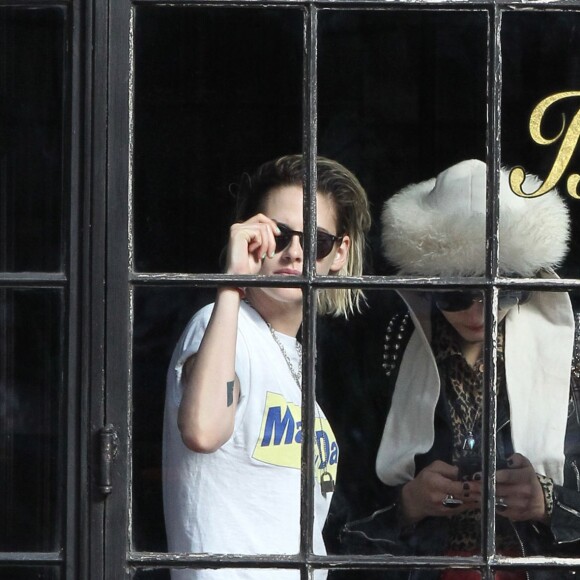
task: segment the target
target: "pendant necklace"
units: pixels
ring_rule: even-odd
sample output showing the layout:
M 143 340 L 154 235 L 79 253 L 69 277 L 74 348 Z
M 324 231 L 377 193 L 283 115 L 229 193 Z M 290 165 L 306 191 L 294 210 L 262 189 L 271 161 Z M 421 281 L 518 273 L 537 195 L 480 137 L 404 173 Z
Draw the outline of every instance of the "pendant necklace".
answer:
M 461 433 L 459 433 L 459 442 L 462 448 L 457 452 L 458 479 L 462 481 L 471 480 L 477 472 L 481 470 L 481 458 L 479 453 L 476 449 L 476 439 L 474 434 L 475 426 L 479 416 L 481 407 L 479 407 L 476 412 L 470 427 L 468 426 L 467 422 L 460 419 L 467 432 L 461 443 Z
M 299 370 L 295 369 L 290 358 L 278 336 L 270 323 L 266 322 L 268 328 L 283 357 L 294 380 L 300 390 L 302 387 L 302 345 L 296 340 L 296 345 L 299 362 Z M 321 493 L 325 497 L 334 491 L 335 484 L 331 474 L 327 470 L 328 461 L 324 461 L 320 440 L 315 436 L 316 444 L 318 449 L 322 473 L 320 477 Z M 321 432 L 323 430 L 321 416 L 318 417 Z
M 475 426 L 480 414 L 481 407 L 479 407 L 471 423 L 470 429 L 467 424 L 464 420 L 461 421 L 466 428 L 467 432 L 463 441 L 462 448 L 463 451 L 470 452 L 474 451 L 476 443 L 474 432 Z
M 476 441 L 472 430 L 469 430 L 467 433 L 463 443 L 462 447 L 464 451 L 472 451 L 474 450 Z

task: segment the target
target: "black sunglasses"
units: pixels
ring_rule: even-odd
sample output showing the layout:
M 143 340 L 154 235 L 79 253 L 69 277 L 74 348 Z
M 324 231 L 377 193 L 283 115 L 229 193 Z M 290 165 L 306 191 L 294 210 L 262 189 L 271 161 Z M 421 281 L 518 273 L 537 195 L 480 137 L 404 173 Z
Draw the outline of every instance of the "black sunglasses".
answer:
M 316 240 L 316 259 L 321 260 L 329 255 L 335 243 L 337 242 L 341 243 L 343 238 L 342 236 L 335 236 L 329 233 L 319 230 L 318 229 Z M 276 247 L 276 253 L 283 251 L 291 243 L 293 236 L 298 236 L 300 245 L 304 250 L 304 242 L 303 244 L 304 233 L 300 231 L 296 231 L 283 224 L 277 223 L 278 227 L 281 233 L 275 237 Z
M 433 299 L 437 307 L 441 310 L 448 312 L 457 312 L 469 309 L 474 302 L 483 302 L 484 297 L 482 292 L 478 291 L 451 291 L 447 292 L 437 292 L 433 293 Z M 498 299 L 499 310 L 508 310 L 514 306 L 526 303 L 530 298 L 531 292 L 523 290 L 500 289 Z

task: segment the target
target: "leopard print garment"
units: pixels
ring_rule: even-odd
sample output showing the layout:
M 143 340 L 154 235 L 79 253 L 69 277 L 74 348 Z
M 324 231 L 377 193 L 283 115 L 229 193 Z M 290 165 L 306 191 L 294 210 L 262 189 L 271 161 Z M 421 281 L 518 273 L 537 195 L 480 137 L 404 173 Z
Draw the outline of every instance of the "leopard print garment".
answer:
M 446 321 L 438 311 L 433 318 L 433 349 L 447 397 L 448 408 L 453 430 L 453 462 L 456 463 L 461 453 L 468 432 L 472 432 L 475 439 L 475 451 L 481 455 L 481 412 L 483 401 L 483 361 L 479 360 L 474 367 L 470 366 L 462 356 L 457 333 Z M 451 520 L 449 549 L 472 552 L 479 550 L 480 546 L 481 512 L 477 509 L 452 516 Z M 509 406 L 506 393 L 503 351 L 503 324 L 498 335 L 498 412 L 501 408 L 509 417 Z M 519 543 L 511 526 L 505 518 L 497 518 L 496 524 L 498 548 L 508 551 L 519 550 Z

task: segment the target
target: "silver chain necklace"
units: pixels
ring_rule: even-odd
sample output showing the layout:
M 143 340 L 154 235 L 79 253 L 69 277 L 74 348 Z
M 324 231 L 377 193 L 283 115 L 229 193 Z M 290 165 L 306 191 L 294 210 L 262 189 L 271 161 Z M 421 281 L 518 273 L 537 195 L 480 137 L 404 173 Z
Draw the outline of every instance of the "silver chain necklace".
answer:
M 267 326 L 274 340 L 278 346 L 284 358 L 292 376 L 300 390 L 302 387 L 302 345 L 296 340 L 296 346 L 299 362 L 299 366 L 298 370 L 295 369 L 293 364 L 281 341 L 279 339 L 271 324 L 267 322 Z

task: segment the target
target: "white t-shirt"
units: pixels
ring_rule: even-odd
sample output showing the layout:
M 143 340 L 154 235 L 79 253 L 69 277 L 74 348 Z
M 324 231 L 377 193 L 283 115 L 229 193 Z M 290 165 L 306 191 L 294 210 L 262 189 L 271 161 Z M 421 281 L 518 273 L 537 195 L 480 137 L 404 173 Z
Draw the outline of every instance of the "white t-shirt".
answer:
M 206 306 L 193 317 L 175 348 L 168 373 L 163 436 L 163 490 L 165 519 L 169 550 L 173 552 L 241 554 L 297 554 L 300 546 L 300 500 L 301 392 L 293 378 L 281 351 L 260 315 L 246 303 L 242 303 L 239 313 L 235 368 L 240 385 L 240 394 L 232 437 L 217 451 L 207 454 L 193 452 L 183 444 L 177 425 L 177 414 L 182 395 L 181 374 L 183 363 L 197 351 L 210 318 L 213 305 Z M 315 554 L 326 554 L 321 534 L 333 494 L 322 495 L 320 487 L 321 454 L 327 470 L 336 480 L 338 449 L 334 435 L 320 408 L 316 405 L 316 457 L 315 512 L 313 537 Z M 181 580 L 252 579 L 298 579 L 300 573 L 295 570 L 226 569 L 222 571 L 189 570 L 173 573 L 172 578 Z M 294 367 L 299 368 L 295 338 L 276 333 Z

